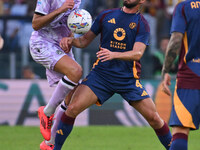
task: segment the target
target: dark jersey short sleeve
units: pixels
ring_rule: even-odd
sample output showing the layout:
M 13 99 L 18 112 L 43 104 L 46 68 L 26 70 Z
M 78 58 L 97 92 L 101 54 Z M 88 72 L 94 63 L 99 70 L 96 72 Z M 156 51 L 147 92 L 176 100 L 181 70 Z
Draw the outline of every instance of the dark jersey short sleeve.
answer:
M 185 8 L 183 3 L 181 3 L 177 5 L 174 11 L 172 22 L 171 30 L 171 34 L 173 32 L 179 32 L 184 34 L 184 33 L 186 29 L 186 19 L 184 11 Z
M 136 38 L 135 42 L 141 42 L 145 44 L 145 45 L 149 45 L 150 35 L 150 29 L 148 24 L 146 20 L 145 20 L 143 16 L 142 16 L 138 25 L 137 29 L 137 31 L 138 29 Z

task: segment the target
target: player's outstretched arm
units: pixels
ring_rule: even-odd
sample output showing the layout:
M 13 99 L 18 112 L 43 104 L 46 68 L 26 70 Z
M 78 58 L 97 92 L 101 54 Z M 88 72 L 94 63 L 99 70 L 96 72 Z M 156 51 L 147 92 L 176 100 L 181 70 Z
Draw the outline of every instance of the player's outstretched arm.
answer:
M 74 0 L 66 0 L 66 2 L 64 2 L 62 6 L 54 11 L 46 15 L 34 14 L 32 21 L 32 25 L 33 29 L 37 31 L 38 30 L 42 28 L 52 22 L 56 17 L 62 13 L 63 13 L 69 9 L 72 9 L 74 6 Z
M 144 43 L 140 42 L 136 42 L 134 45 L 133 50 L 128 51 L 124 52 L 112 52 L 109 50 L 104 48 L 100 48 L 100 49 L 101 50 L 96 53 L 98 58 L 103 62 L 109 60 L 115 59 L 119 59 L 129 61 L 139 61 L 143 55 L 146 48 L 146 45 Z

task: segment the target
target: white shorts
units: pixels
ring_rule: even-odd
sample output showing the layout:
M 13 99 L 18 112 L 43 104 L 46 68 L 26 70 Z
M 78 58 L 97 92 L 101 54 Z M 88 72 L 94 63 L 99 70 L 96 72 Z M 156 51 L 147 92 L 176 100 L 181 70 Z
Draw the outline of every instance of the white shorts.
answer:
M 57 62 L 64 56 L 67 55 L 72 58 L 75 62 L 74 56 L 71 50 L 68 54 L 66 54 L 60 47 L 59 45 L 52 43 L 51 43 L 47 41 L 42 40 L 38 41 L 34 41 L 36 42 L 30 41 L 30 52 L 33 59 L 38 63 L 42 65 L 46 68 L 46 73 L 47 79 L 51 87 L 52 86 L 60 81 L 59 80 L 64 76 L 64 75 L 60 73 L 54 71 L 54 67 Z

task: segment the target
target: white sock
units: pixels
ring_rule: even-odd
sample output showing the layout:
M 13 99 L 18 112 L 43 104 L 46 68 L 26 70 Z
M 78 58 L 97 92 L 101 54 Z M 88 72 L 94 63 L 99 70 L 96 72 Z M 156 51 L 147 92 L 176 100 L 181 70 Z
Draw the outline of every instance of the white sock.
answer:
M 70 91 L 74 89 L 74 87 L 79 83 L 74 83 L 74 82 L 67 78 L 67 76 L 64 76 L 59 82 L 56 88 L 53 93 L 51 98 L 47 105 L 45 106 L 44 111 L 45 115 L 50 116 L 55 113 L 55 111 L 57 107 L 65 98 Z
M 55 144 L 55 138 L 58 125 L 64 112 L 66 111 L 67 107 L 65 104 L 64 100 L 56 112 L 55 117 L 54 115 L 55 121 L 54 119 L 53 125 L 51 129 L 51 139 L 49 141 L 45 141 L 46 143 L 47 144 L 52 143 L 50 144 Z

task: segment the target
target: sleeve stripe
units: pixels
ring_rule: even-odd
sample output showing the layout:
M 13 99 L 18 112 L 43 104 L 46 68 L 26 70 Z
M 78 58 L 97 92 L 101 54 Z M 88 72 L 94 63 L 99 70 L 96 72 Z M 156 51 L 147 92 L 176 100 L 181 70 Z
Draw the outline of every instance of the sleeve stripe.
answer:
M 187 23 L 186 16 L 184 11 L 185 7 L 185 4 L 182 8 L 182 14 L 184 18 L 186 25 Z
M 44 16 L 46 15 L 38 12 L 35 12 L 35 14 L 43 16 Z

